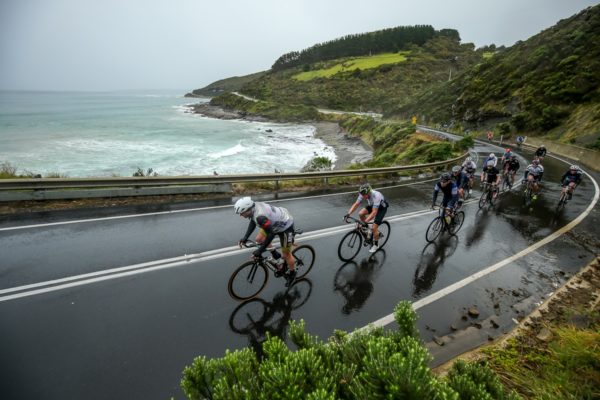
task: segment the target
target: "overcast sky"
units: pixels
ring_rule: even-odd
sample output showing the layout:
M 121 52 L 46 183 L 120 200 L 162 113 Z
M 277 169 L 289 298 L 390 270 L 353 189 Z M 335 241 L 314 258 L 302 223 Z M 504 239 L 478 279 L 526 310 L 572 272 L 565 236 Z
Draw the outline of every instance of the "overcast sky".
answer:
M 597 2 L 584 0 L 435 0 L 218 0 L 0 0 L 0 89 L 35 90 L 75 90 L 176 89 L 189 91 L 226 77 L 243 75 L 268 69 L 281 54 L 349 34 L 365 32 L 403 25 L 430 24 L 436 29 L 453 28 L 459 30 L 463 43 L 472 42 L 478 47 L 491 43 L 509 46 L 519 40 L 523 40 Z

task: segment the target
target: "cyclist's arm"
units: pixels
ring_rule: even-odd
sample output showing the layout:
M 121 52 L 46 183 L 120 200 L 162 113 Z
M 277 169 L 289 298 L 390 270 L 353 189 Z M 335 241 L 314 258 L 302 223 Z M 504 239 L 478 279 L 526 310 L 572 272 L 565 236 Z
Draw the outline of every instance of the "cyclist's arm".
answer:
M 271 221 L 267 218 L 263 216 L 259 216 L 257 219 L 258 224 L 265 232 L 267 234 L 265 240 L 261 243 L 259 247 L 253 254 L 256 256 L 260 256 L 272 242 L 276 234 L 273 231 L 271 225 Z
M 245 242 L 247 241 L 249 237 L 255 229 L 256 228 L 256 224 L 254 220 L 252 219 L 251 219 L 247 228 L 247 230 L 245 234 L 241 240 L 239 241 L 241 242 Z
M 347 214 L 348 216 L 350 215 L 360 206 L 361 202 L 357 201 L 350 207 Z
M 436 184 L 434 187 L 434 190 L 432 200 L 432 206 L 435 205 L 438 195 L 439 191 L 439 187 L 437 183 Z

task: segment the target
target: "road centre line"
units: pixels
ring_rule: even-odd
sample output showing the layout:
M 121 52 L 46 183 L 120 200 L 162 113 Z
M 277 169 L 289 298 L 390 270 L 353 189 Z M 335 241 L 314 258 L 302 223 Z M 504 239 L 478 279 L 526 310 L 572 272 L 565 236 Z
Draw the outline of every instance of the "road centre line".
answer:
M 524 249 L 518 253 L 491 266 L 444 288 L 430 295 L 412 303 L 413 308 L 415 311 L 448 295 L 466 286 L 487 275 L 492 273 L 540 248 L 556 239 L 576 226 L 588 216 L 594 208 L 600 197 L 600 187 L 594 178 L 588 172 L 581 170 L 586 174 L 593 184 L 595 188 L 595 193 L 593 199 L 586 209 L 579 216 L 569 223 L 543 239 Z M 385 316 L 359 329 L 360 330 L 367 329 L 372 326 L 377 327 L 383 327 L 394 321 L 393 313 Z M 549 156 L 570 165 L 570 162 L 550 154 Z
M 31 284 L 0 290 L 0 302 L 12 300 L 35 295 L 104 281 L 158 270 L 186 265 L 192 262 L 198 263 L 245 253 L 251 251 L 247 249 L 241 249 L 237 246 L 231 246 L 224 248 L 211 250 L 204 252 L 142 263 L 100 271 Z M 326 228 L 302 235 L 302 241 L 306 241 L 333 235 L 354 229 L 353 224 L 348 225 Z M 385 220 L 393 223 L 437 212 L 433 210 L 420 210 L 409 213 L 393 216 Z

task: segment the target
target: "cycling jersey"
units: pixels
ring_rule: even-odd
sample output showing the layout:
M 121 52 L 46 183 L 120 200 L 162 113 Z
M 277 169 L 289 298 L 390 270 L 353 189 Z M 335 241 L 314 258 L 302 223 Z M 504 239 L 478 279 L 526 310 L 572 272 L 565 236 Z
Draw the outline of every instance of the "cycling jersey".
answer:
M 438 193 L 441 189 L 444 195 L 442 202 L 442 207 L 448 207 L 453 208 L 458 199 L 458 188 L 457 183 L 451 180 L 450 183 L 444 186 L 441 186 L 441 181 L 439 181 L 435 184 L 434 189 L 432 204 L 435 204 L 437 199 Z
M 495 168 L 497 164 L 497 156 L 491 157 L 488 156 L 484 161 L 483 165 L 484 169 L 487 165 L 488 161 L 493 161 L 493 164 Z
M 359 194 L 356 203 L 361 204 L 363 200 L 367 200 L 367 207 L 379 208 L 380 207 L 387 208 L 388 204 L 383 195 L 379 192 L 375 190 L 371 190 L 370 194 L 366 198 Z
M 571 174 L 569 169 L 561 178 L 561 182 L 564 187 L 574 181 L 577 185 L 581 183 L 582 177 L 582 172 L 578 170 L 575 174 Z
M 511 155 L 512 157 L 512 152 L 506 152 L 506 154 L 505 152 L 503 156 L 502 156 L 504 160 L 506 160 L 510 159 Z
M 523 143 L 524 141 L 524 137 L 520 136 L 517 137 L 517 142 L 519 143 Z
M 509 161 L 509 171 L 514 171 L 516 172 L 519 168 L 520 170 L 520 164 L 519 162 L 516 158 Z
M 500 173 L 500 172 L 496 167 L 492 167 L 491 169 L 486 168 L 483 172 L 486 176 L 486 180 L 484 180 L 488 183 L 493 183 L 497 181 L 497 178 Z
M 536 181 L 537 181 L 541 180 L 544 170 L 543 166 L 541 165 L 535 165 L 531 164 L 526 168 L 525 173 L 525 179 L 527 179 L 528 175 L 533 175 Z
M 476 165 L 474 161 L 465 161 L 462 165 L 462 167 L 467 173 L 472 174 L 474 173 L 476 169 Z
M 461 188 L 469 183 L 469 179 L 466 175 L 466 174 L 461 171 L 461 172 L 455 175 L 454 172 L 452 175 L 452 179 L 456 184 L 458 188 Z
M 282 240 L 282 245 L 284 244 L 283 235 L 284 232 L 291 234 L 293 231 L 293 219 L 288 210 L 282 207 L 277 207 L 261 202 L 255 202 L 252 215 L 246 233 L 241 241 L 246 241 L 257 225 L 266 233 L 266 238 L 255 253 L 260 254 L 266 249 L 276 235 L 279 235 Z

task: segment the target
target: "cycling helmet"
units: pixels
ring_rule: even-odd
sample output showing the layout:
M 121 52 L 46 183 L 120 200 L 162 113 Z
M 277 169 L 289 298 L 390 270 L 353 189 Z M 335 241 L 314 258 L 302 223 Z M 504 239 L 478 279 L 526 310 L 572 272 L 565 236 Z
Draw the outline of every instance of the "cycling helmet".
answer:
M 457 173 L 461 171 L 462 170 L 461 166 L 457 166 L 459 165 L 455 166 L 452 169 L 452 173 Z
M 468 157 L 464 160 L 467 162 L 469 162 L 473 161 L 472 157 Z
M 538 159 L 534 159 L 532 162 L 533 165 L 539 165 L 539 161 Z
M 254 207 L 254 201 L 249 197 L 243 197 L 236 202 L 234 206 L 234 210 L 236 214 L 240 214 Z
M 489 158 L 495 158 L 496 157 L 494 153 L 490 153 Z
M 451 177 L 449 173 L 443 173 L 440 178 L 443 181 L 447 181 L 451 179 Z
M 541 146 L 540 144 L 540 148 L 544 148 L 546 147 L 542 144 Z
M 507 153 L 511 153 L 511 149 L 510 148 L 506 148 L 505 151 Z
M 576 165 L 571 165 L 570 168 L 570 170 L 579 170 L 579 167 Z
M 363 195 L 368 194 L 372 191 L 372 187 L 368 183 L 364 183 L 366 184 L 361 185 L 359 189 L 359 193 Z

